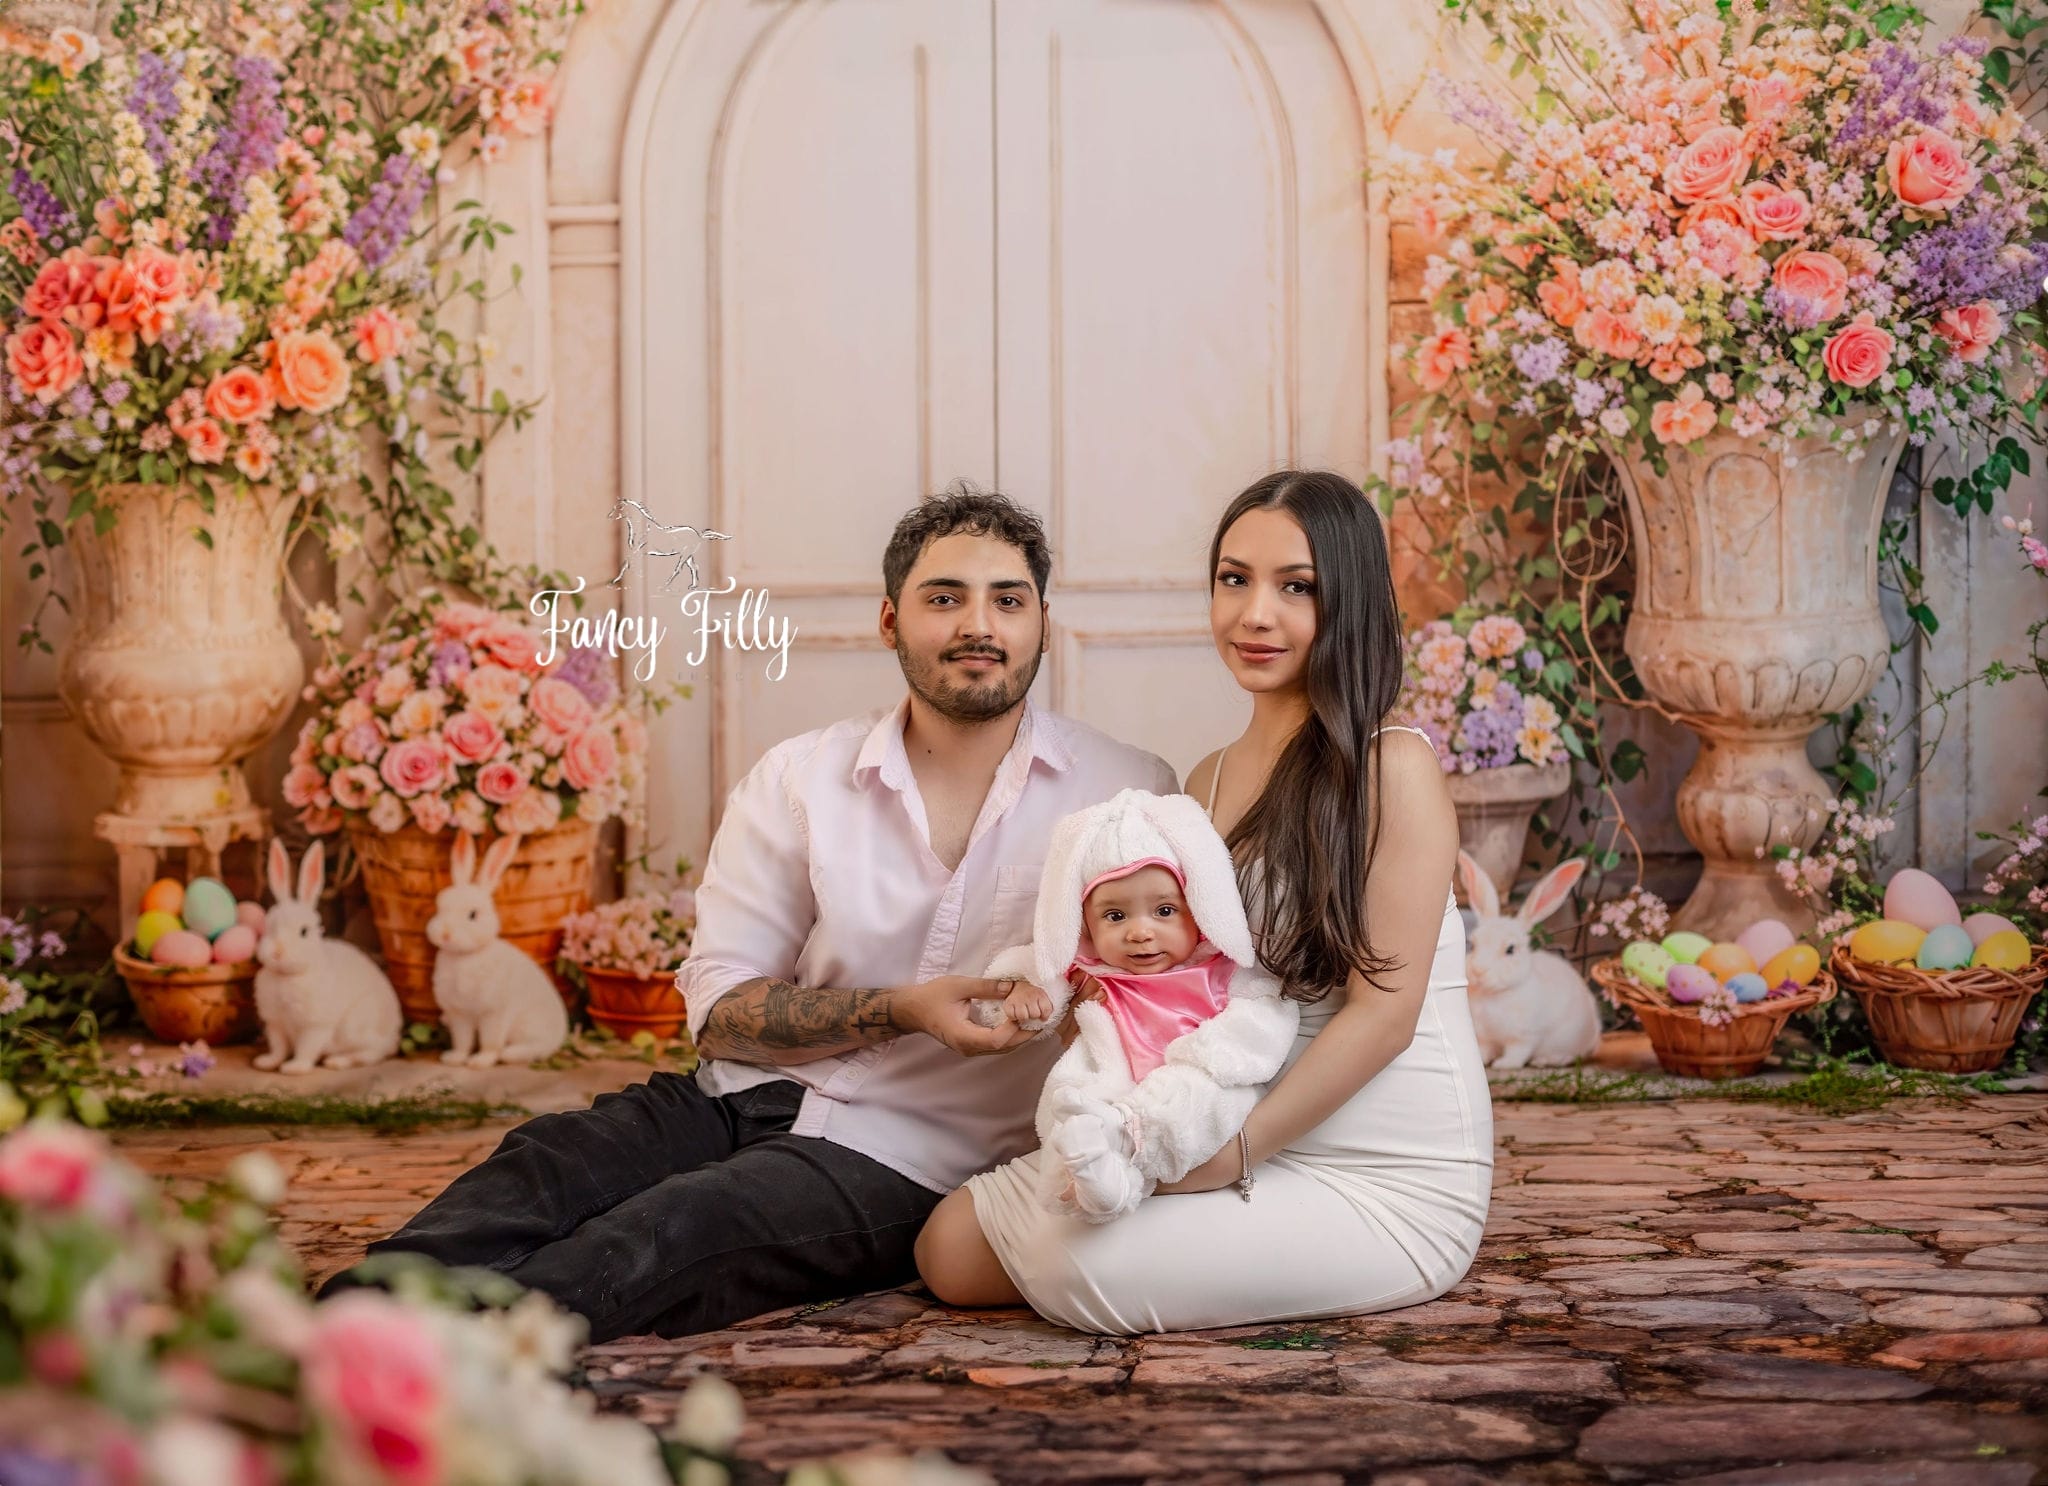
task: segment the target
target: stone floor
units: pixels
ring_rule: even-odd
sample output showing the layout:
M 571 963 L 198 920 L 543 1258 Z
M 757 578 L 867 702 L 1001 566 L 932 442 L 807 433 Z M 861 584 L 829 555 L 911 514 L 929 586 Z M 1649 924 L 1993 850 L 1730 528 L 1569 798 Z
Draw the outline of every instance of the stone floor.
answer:
M 1944 1102 L 1915 1099 L 1846 1118 L 1768 1103 L 1498 1104 L 1496 1193 L 1483 1252 L 1468 1279 L 1440 1301 L 1379 1317 L 1133 1339 L 1092 1338 L 1048 1326 L 1021 1312 L 951 1312 L 912 1288 L 769 1317 L 688 1341 L 636 1340 L 589 1349 L 585 1363 L 607 1405 L 664 1424 L 693 1375 L 711 1369 L 737 1382 L 750 1408 L 742 1455 L 768 1468 L 871 1445 L 937 1448 L 1009 1481 L 1484 1483 L 1664 1482 L 2023 1486 L 2048 1475 L 2048 1097 L 2030 1093 Z M 239 1151 L 260 1146 L 285 1163 L 293 1180 L 283 1228 L 316 1278 L 343 1264 L 497 1143 L 504 1124 L 379 1137 L 348 1129 L 125 1131 L 118 1143 L 145 1168 L 183 1180 L 216 1172 Z

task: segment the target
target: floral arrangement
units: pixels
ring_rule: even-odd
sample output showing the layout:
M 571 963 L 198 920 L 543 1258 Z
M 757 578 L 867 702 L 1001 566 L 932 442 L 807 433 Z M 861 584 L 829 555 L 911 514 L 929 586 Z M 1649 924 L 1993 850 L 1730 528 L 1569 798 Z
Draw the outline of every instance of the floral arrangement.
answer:
M 688 955 L 694 928 L 694 894 L 685 887 L 666 894 L 646 893 L 623 897 L 565 918 L 560 958 L 579 967 L 613 970 L 646 979 L 673 972 Z
M 1465 773 L 1523 763 L 1545 765 L 1565 760 L 1575 738 L 1569 721 L 1571 665 L 1550 656 L 1525 625 L 1509 613 L 1462 610 L 1451 618 L 1432 621 L 1409 635 L 1405 649 L 1409 685 L 1395 715 L 1398 722 L 1422 729 L 1430 738 L 1446 773 Z
M 432 833 L 449 826 L 466 833 L 537 834 L 571 817 L 599 822 L 623 811 L 647 750 L 645 727 L 621 699 L 601 648 L 559 651 L 543 666 L 540 640 L 518 617 L 445 597 L 429 588 L 416 601 L 399 606 L 380 635 L 360 650 L 318 666 L 305 694 L 315 709 L 301 728 L 282 788 L 309 832 L 330 834 L 355 817 L 388 834 L 411 824 Z
M 547 123 L 554 61 L 582 0 L 374 0 L 338 8 L 243 0 L 194 8 L 162 0 L 127 0 L 112 23 L 112 42 L 71 29 L 38 36 L 0 25 L 0 90 L 11 100 L 2 138 L 11 164 L 0 176 L 0 511 L 33 510 L 32 558 L 89 514 L 103 531 L 119 517 L 102 493 L 121 482 L 184 482 L 220 500 L 265 483 L 293 493 L 335 557 L 365 550 L 380 574 L 403 560 L 473 570 L 485 555 L 448 515 L 450 499 L 429 470 L 429 416 L 470 425 L 456 440 L 456 463 L 470 469 L 482 444 L 474 428 L 520 414 L 501 393 L 482 401 L 487 343 L 459 338 L 443 321 L 443 306 L 484 294 L 463 255 L 506 230 L 471 200 L 443 212 L 438 188 L 457 179 L 453 150 L 488 161 Z M 364 426 L 381 428 L 388 456 L 370 477 Z M 362 490 L 369 512 L 344 510 L 343 494 Z M 48 561 L 35 561 L 29 576 L 48 582 Z
M 2035 304 L 2048 259 L 2048 157 L 2041 138 L 1985 76 L 1982 42 L 1961 36 L 1931 47 L 1909 9 L 1803 0 L 1634 0 L 1630 34 L 1596 37 L 1555 0 L 1469 5 L 1533 83 L 1523 108 L 1476 87 L 1448 86 L 1448 110 L 1500 155 L 1487 169 L 1466 170 L 1449 153 L 1397 162 L 1396 185 L 1424 236 L 1451 235 L 1424 275 L 1435 323 L 1404 352 L 1422 389 L 1539 422 L 1552 446 L 1647 455 L 1694 442 L 1719 426 L 1778 445 L 1819 432 L 1853 443 L 1903 426 L 1916 444 L 1941 431 L 1988 430 L 2039 409 L 2044 361 Z

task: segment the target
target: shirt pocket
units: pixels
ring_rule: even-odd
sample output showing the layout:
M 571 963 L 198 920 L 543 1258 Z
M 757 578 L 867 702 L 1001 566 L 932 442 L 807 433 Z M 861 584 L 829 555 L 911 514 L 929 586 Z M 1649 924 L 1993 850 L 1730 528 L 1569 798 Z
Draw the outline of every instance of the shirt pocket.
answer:
M 1043 864 L 1001 866 L 996 871 L 989 919 L 991 952 L 999 952 L 1030 941 L 1033 933 L 1033 922 L 1039 886 L 1043 873 Z

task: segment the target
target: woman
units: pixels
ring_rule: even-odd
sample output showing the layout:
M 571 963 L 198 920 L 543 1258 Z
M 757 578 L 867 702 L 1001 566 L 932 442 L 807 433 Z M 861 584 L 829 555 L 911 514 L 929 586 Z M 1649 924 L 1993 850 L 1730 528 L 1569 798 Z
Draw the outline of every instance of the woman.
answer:
M 1101 1226 L 1044 1211 L 1036 1202 L 1035 1152 L 972 1179 L 935 1209 L 917 1244 L 920 1274 L 940 1300 L 965 1307 L 1027 1304 L 1050 1320 L 1085 1331 L 1129 1335 L 1383 1311 L 1436 1297 L 1462 1278 L 1478 1247 L 1488 1202 L 1492 1158 L 1490 1102 L 1465 998 L 1463 929 L 1449 891 L 1458 839 L 1455 815 L 1430 743 L 1414 730 L 1381 727 L 1401 687 L 1399 623 L 1382 525 L 1357 487 L 1334 473 L 1281 472 L 1244 491 L 1225 512 L 1211 545 L 1211 625 L 1219 655 L 1255 705 L 1244 735 L 1200 763 L 1187 782 L 1230 845 L 1263 963 L 1303 1006 L 1297 1043 L 1237 1140 L 1127 1216 Z M 1238 1191 L 1246 1154 L 1254 1177 L 1249 1202 Z

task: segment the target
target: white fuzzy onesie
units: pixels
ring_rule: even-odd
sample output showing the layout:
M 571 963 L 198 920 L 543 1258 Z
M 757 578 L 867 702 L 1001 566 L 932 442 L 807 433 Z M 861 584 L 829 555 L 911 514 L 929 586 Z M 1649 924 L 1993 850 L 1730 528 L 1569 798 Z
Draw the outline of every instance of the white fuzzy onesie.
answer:
M 1223 1010 L 1166 1044 L 1163 1064 L 1137 1080 L 1108 1010 L 1092 1000 L 1076 1008 L 1077 1037 L 1051 1070 L 1034 1121 L 1046 1154 L 1040 1161 L 1047 1207 L 1100 1222 L 1128 1212 L 1159 1183 L 1177 1181 L 1233 1139 L 1295 1040 L 1299 1008 L 1281 997 L 1277 979 L 1259 967 L 1229 852 L 1199 803 L 1185 794 L 1163 796 L 1133 789 L 1063 819 L 1052 833 L 1037 900 L 1033 942 L 1004 951 L 987 968 L 988 977 L 1027 980 L 1050 996 L 1054 1008 L 1043 1035 L 1050 1035 L 1072 999 L 1066 976 L 1082 944 L 1084 884 L 1144 857 L 1164 858 L 1180 867 L 1188 908 L 1205 940 L 1234 965 Z

